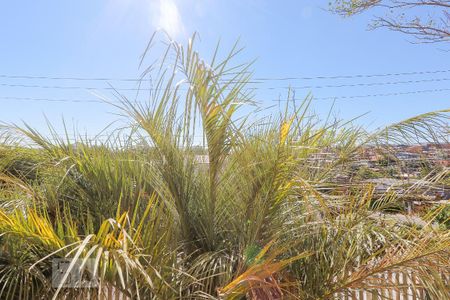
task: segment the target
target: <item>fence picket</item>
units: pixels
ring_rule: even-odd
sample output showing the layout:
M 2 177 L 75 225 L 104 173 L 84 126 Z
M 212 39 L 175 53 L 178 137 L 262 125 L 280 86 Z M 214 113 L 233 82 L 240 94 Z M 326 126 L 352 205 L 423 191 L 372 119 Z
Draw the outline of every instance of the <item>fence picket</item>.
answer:
M 415 274 L 407 271 L 403 272 L 393 272 L 390 271 L 375 275 L 375 285 L 368 286 L 367 289 L 362 290 L 356 289 L 351 289 L 344 291 L 335 294 L 335 299 L 344 300 L 386 300 L 390 299 L 395 300 L 428 300 L 426 288 L 420 283 L 419 277 Z M 449 276 L 446 274 L 441 274 L 442 278 L 446 284 L 449 284 Z M 385 286 L 379 283 L 384 282 Z

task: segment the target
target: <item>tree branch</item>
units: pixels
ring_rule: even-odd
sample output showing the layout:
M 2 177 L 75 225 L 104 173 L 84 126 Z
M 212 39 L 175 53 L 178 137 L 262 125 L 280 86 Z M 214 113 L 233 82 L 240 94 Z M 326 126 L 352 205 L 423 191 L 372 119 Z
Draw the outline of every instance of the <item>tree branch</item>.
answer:
M 382 8 L 390 11 L 383 16 L 379 16 L 375 18 L 374 23 L 369 26 L 375 28 L 385 27 L 391 30 L 414 36 L 418 41 L 427 43 L 432 42 L 450 42 L 450 13 L 445 9 L 450 8 L 450 1 L 436 0 L 416 0 L 412 1 L 398 0 L 335 0 L 334 4 L 331 8 L 331 11 L 342 16 L 347 17 L 358 14 L 375 7 Z M 416 15 L 409 18 L 404 17 L 406 11 L 416 10 L 413 12 L 416 13 L 419 8 L 422 9 L 432 10 L 434 17 L 430 17 L 425 21 Z

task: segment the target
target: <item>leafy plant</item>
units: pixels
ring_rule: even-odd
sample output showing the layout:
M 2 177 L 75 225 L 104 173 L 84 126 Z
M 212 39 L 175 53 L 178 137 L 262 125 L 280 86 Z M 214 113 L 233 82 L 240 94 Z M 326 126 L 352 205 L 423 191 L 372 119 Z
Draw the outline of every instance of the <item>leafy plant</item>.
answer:
M 194 47 L 195 35 L 185 47 L 170 40 L 164 47 L 162 59 L 143 72 L 154 79 L 150 99 L 144 103 L 136 103 L 119 94 L 120 104 L 114 104 L 130 122 L 130 136 L 124 142 L 116 132 L 100 147 L 78 136 L 76 144 L 54 132 L 47 138 L 29 126 L 6 126 L 2 133 L 12 150 L 36 152 L 36 159 L 28 161 L 36 172 L 38 181 L 2 171 L 0 215 L 0 299 L 76 298 L 98 298 L 112 292 L 136 299 L 280 299 L 329 299 L 353 289 L 370 289 L 377 275 L 389 270 L 420 272 L 420 282 L 434 298 L 443 299 L 448 296 L 448 288 L 439 273 L 449 273 L 448 258 L 449 233 L 427 226 L 419 229 L 394 220 L 386 221 L 377 214 L 397 200 L 394 194 L 385 195 L 379 205 L 373 206 L 373 189 L 363 186 L 348 191 L 333 183 L 336 175 L 345 169 L 363 145 L 377 143 L 384 145 L 387 139 L 410 140 L 415 133 L 441 138 L 442 120 L 448 118 L 448 111 L 426 114 L 369 134 L 360 128 L 339 120 L 316 122 L 310 115 L 310 97 L 300 104 L 288 100 L 284 112 L 254 121 L 246 113 L 253 103 L 247 84 L 251 77 L 249 64 L 234 64 L 235 57 L 243 50 L 235 46 L 221 60 L 218 46 L 209 62 L 202 60 Z M 92 261 L 97 285 L 90 289 L 67 288 L 68 271 Z M 52 286 L 51 267 L 54 258 L 69 258 L 70 264 L 60 283 Z M 333 159 L 324 161 L 316 157 L 333 150 Z M 199 131 L 202 136 L 201 144 L 194 138 Z M 208 162 L 200 161 L 198 155 L 206 155 Z M 153 40 L 144 56 L 152 49 Z M 377 282 L 388 287 L 390 282 Z

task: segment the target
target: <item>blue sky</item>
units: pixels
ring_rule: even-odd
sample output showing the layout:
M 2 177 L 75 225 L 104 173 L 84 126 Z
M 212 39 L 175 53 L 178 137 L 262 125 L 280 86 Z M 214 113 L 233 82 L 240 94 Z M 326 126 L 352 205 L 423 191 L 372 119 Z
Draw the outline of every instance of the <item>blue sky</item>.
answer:
M 154 30 L 161 27 L 182 43 L 196 30 L 201 38 L 199 45 L 202 54 L 208 57 L 219 39 L 224 47 L 231 46 L 238 37 L 245 48 L 241 61 L 257 59 L 254 65 L 255 77 L 307 77 L 364 74 L 376 74 L 450 70 L 449 52 L 442 51 L 443 45 L 412 44 L 409 37 L 385 30 L 367 31 L 367 25 L 375 11 L 347 19 L 343 19 L 326 11 L 328 1 L 210 0 L 120 0 L 86 1 L 4 1 L 0 2 L 0 100 L 2 104 L 0 111 L 0 121 L 19 123 L 23 121 L 41 130 L 45 128 L 44 114 L 62 132 L 61 119 L 65 119 L 70 127 L 75 126 L 80 131 L 94 134 L 117 118 L 114 108 L 102 103 L 73 103 L 23 100 L 23 98 L 96 100 L 90 89 L 55 89 L 54 86 L 74 86 L 98 88 L 101 93 L 108 95 L 109 91 L 101 89 L 110 85 L 121 87 L 133 87 L 119 82 L 101 82 L 8 78 L 17 75 L 22 76 L 135 78 L 142 72 L 138 68 L 139 58 Z M 280 88 L 289 85 L 315 87 L 296 90 L 297 99 L 310 92 L 318 98 L 381 94 L 404 93 L 427 90 L 450 89 L 450 71 L 441 73 L 365 78 L 297 80 L 278 82 L 269 81 L 259 86 L 256 99 L 264 106 L 273 104 L 272 100 L 286 95 L 286 89 Z M 340 116 L 347 119 L 366 113 L 358 122 L 372 128 L 432 110 L 448 108 L 450 103 L 450 90 L 443 91 L 380 97 L 337 99 L 334 110 Z M 316 99 L 313 108 L 321 115 L 325 116 L 334 100 Z M 407 82 L 411 83 L 385 84 L 385 82 Z M 322 86 L 348 85 L 338 88 Z M 46 86 L 49 88 L 29 87 L 24 86 Z M 347 86 L 362 83 L 366 86 Z

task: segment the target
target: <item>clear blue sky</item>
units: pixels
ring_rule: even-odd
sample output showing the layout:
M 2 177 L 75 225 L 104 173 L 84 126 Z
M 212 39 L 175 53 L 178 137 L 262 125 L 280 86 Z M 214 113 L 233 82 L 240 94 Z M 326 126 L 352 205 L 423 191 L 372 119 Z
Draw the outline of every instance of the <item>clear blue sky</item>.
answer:
M 450 70 L 450 53 L 441 50 L 441 45 L 418 45 L 410 43 L 407 36 L 385 30 L 367 31 L 367 25 L 374 11 L 349 19 L 343 19 L 326 11 L 328 1 L 210 0 L 121 0 L 85 1 L 1 1 L 0 6 L 0 75 L 62 76 L 89 77 L 137 77 L 140 72 L 138 68 L 139 58 L 155 28 L 162 27 L 183 43 L 194 30 L 200 33 L 202 53 L 208 57 L 220 37 L 224 46 L 231 46 L 238 37 L 246 48 L 242 58 L 249 61 L 257 57 L 254 67 L 256 77 L 297 77 L 392 73 L 443 70 Z M 45 128 L 44 113 L 61 131 L 61 117 L 65 118 L 70 126 L 75 125 L 79 130 L 94 134 L 116 118 L 114 109 L 105 104 L 29 101 L 18 98 L 75 99 L 96 99 L 88 90 L 80 90 L 10 86 L 19 85 L 106 87 L 108 83 L 6 78 L 0 76 L 0 121 L 18 123 L 22 120 L 39 129 Z M 312 86 L 428 80 L 428 82 L 334 88 L 314 88 L 297 90 L 297 97 L 301 98 L 310 91 L 317 98 L 419 91 L 450 88 L 450 76 L 450 72 L 433 74 L 332 80 L 300 80 L 288 82 L 269 82 L 262 85 L 256 98 L 266 105 L 272 104 L 270 100 L 287 94 L 284 89 L 266 90 L 263 87 L 286 86 Z M 450 91 L 336 100 L 335 112 L 344 118 L 350 118 L 369 112 L 359 122 L 373 127 L 397 121 L 417 114 L 450 107 Z M 314 100 L 314 109 L 323 116 L 329 110 L 332 100 Z M 124 87 L 124 83 L 109 82 L 114 86 Z M 99 90 L 107 95 L 108 91 Z

